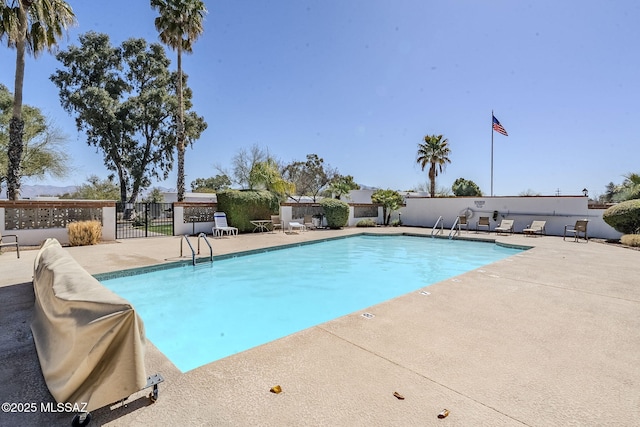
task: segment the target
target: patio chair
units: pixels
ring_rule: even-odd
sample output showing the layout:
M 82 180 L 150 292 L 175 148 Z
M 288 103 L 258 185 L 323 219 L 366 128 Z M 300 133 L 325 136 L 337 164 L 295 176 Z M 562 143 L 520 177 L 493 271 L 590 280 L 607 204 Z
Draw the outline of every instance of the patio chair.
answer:
M 508 233 L 513 234 L 514 220 L 511 220 L 503 219 L 498 227 L 497 227 L 493 230 L 495 231 L 497 235 L 498 233 L 502 234 L 506 234 Z
M 490 232 L 490 218 L 488 217 L 479 217 L 479 218 L 476 225 L 476 232 L 478 232 L 480 228 L 481 227 L 485 227 L 487 228 L 487 232 Z
M 279 215 L 271 215 L 272 226 L 272 230 L 274 231 L 279 228 L 280 229 L 283 231 L 284 231 L 281 220 Z
M 466 215 L 462 215 L 458 216 L 458 232 L 461 232 L 461 229 L 464 227 L 467 231 L 468 233 L 468 221 Z
M 540 220 L 534 220 L 532 223 L 525 228 L 522 231 L 525 236 L 544 235 L 546 235 L 546 229 L 545 231 L 546 221 Z
M 584 219 L 585 220 L 577 220 L 574 226 L 569 225 L 565 225 L 564 229 L 563 240 L 565 240 L 567 235 L 573 235 L 575 238 L 575 242 L 578 242 L 579 237 L 581 232 L 586 242 L 588 242 L 587 230 L 588 220 Z
M 18 236 L 16 235 L 6 235 L 5 233 L 4 237 L 0 231 L 0 252 L 1 252 L 2 247 L 9 246 L 15 246 L 16 248 L 17 258 L 20 258 Z M 3 239 L 8 237 L 12 238 L 16 241 L 7 241 L 3 240 Z
M 306 229 L 314 229 L 316 228 L 313 222 L 313 218 L 312 215 L 304 215 L 304 221 L 303 223 Z
M 214 224 L 213 231 L 214 237 L 222 236 L 226 233 L 228 235 L 238 235 L 238 230 L 236 227 L 228 226 L 226 214 L 223 212 L 214 212 Z

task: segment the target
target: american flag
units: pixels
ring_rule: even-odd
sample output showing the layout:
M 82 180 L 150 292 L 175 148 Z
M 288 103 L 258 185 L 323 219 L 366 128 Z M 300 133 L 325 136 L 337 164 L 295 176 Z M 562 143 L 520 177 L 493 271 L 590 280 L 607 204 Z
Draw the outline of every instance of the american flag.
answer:
M 508 136 L 508 134 L 506 130 L 505 129 L 495 117 L 496 116 L 492 116 L 493 118 L 493 130 L 497 132 L 506 136 Z

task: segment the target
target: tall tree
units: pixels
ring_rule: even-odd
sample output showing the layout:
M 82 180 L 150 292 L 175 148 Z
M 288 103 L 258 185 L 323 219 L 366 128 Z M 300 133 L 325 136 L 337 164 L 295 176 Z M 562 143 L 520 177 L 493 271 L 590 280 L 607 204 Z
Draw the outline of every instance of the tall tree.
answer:
M 232 159 L 232 173 L 235 183 L 239 185 L 244 189 L 253 189 L 253 184 L 251 180 L 251 172 L 258 163 L 267 161 L 270 157 L 268 150 L 262 148 L 256 144 L 255 144 L 248 150 L 241 148 Z M 217 169 L 224 173 L 220 168 Z
M 177 189 L 178 193 L 177 197 L 178 201 L 184 201 L 185 183 L 184 161 L 185 147 L 185 138 L 182 69 L 182 53 L 192 53 L 192 45 L 204 31 L 203 24 L 204 16 L 207 12 L 204 2 L 200 0 L 151 0 L 151 7 L 159 12 L 160 16 L 155 19 L 155 26 L 159 33 L 160 40 L 170 48 L 177 52 L 178 92 L 177 148 L 178 154 Z
M 25 60 L 25 54 L 28 53 L 36 57 L 44 50 L 51 50 L 57 46 L 57 42 L 67 28 L 76 22 L 74 13 L 70 5 L 61 0 L 3 0 L 0 4 L 0 40 L 6 38 L 8 46 L 16 49 L 16 63 L 13 110 L 10 122 L 7 176 L 7 187 L 8 199 L 17 200 L 20 193 L 20 165 L 24 148 L 23 143 L 24 121 L 22 115 Z
M 141 190 L 150 186 L 151 178 L 166 179 L 173 164 L 173 148 L 175 144 L 176 125 L 174 112 L 177 104 L 175 81 L 168 68 L 170 62 L 160 44 L 147 45 L 145 39 L 130 39 L 123 42 L 122 47 L 112 47 L 106 34 L 90 32 L 80 36 L 81 47 L 72 46 L 55 56 L 65 68 L 54 73 L 50 79 L 59 87 L 62 107 L 76 116 L 77 130 L 85 132 L 88 144 L 96 147 L 103 152 L 105 166 L 117 175 L 120 185 L 120 200 L 134 202 Z M 187 142 L 197 139 L 206 127 L 204 119 L 189 111 L 185 121 Z M 184 103 L 189 109 L 191 92 L 186 87 Z
M 191 188 L 193 192 L 208 193 L 213 193 L 230 188 L 231 184 L 230 178 L 225 174 L 219 174 L 214 177 L 206 178 L 198 178 L 191 182 Z
M 75 192 L 62 195 L 61 198 L 66 199 L 102 200 L 117 200 L 119 195 L 119 186 L 116 184 L 109 178 L 101 180 L 97 175 L 92 175 L 87 178 L 87 183 L 81 185 L 77 187 Z
M 451 160 L 449 159 L 450 151 L 448 140 L 441 135 L 426 135 L 423 143 L 418 144 L 418 148 L 416 162 L 419 163 L 423 171 L 427 165 L 430 165 L 428 174 L 430 182 L 430 191 L 431 197 L 435 197 L 436 191 L 436 178 L 439 172 L 442 173 L 445 168 L 447 163 L 451 163 Z
M 324 164 L 324 160 L 316 154 L 308 154 L 305 162 L 299 161 L 295 161 L 285 166 L 282 174 L 285 179 L 295 184 L 295 188 L 298 196 L 312 196 L 314 202 L 323 190 L 339 175 L 337 170 L 329 166 Z M 295 196 L 289 193 L 289 196 Z
M 46 118 L 38 108 L 27 105 L 23 105 L 23 112 L 24 128 L 22 157 L 20 164 L 20 176 L 42 178 L 47 175 L 58 177 L 66 176 L 68 169 L 68 157 L 64 149 L 65 135 Z M 5 86 L 0 83 L 0 186 L 5 182 L 8 163 L 9 125 L 12 115 L 13 96 Z

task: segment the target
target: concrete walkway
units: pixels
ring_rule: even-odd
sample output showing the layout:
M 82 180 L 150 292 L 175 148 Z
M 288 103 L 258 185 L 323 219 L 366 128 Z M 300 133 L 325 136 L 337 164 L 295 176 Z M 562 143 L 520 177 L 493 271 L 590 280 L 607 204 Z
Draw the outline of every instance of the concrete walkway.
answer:
M 206 426 L 301 425 L 366 426 L 475 426 L 638 425 L 640 406 L 640 252 L 583 240 L 579 243 L 556 237 L 497 236 L 462 232 L 463 237 L 495 239 L 507 243 L 536 246 L 530 250 L 428 287 L 429 296 L 414 292 L 181 374 L 150 342 L 147 351 L 148 373 L 161 372 L 166 380 L 160 387 L 159 401 L 151 405 L 143 392 L 131 396 L 126 407 L 119 404 L 94 411 L 92 425 L 127 426 L 167 425 Z M 39 409 L 31 413 L 0 413 L 0 426 L 31 425 L 69 426 L 73 413 L 50 413 L 40 410 L 41 402 L 53 402 L 42 376 L 29 325 L 33 307 L 32 273 L 35 251 L 22 251 L 20 260 L 11 251 L 0 254 L 0 402 L 35 403 Z M 175 261 L 180 255 L 179 237 L 129 240 L 67 250 L 91 274 Z M 216 255 L 363 232 L 431 234 L 429 229 L 407 228 L 370 229 L 321 230 L 295 234 L 273 233 L 245 235 L 213 240 Z M 446 407 L 451 413 L 445 420 L 436 417 Z M 268 392 L 275 384 L 282 386 L 282 394 Z M 369 319 L 361 316 L 363 310 L 376 315 Z M 402 401 L 393 396 L 395 391 L 405 397 Z

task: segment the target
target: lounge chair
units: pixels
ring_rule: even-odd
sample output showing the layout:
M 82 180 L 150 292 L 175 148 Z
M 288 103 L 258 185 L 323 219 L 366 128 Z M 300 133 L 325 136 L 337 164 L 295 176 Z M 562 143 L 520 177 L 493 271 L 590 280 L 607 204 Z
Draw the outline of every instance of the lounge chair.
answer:
M 214 237 L 222 236 L 226 233 L 228 235 L 237 235 L 239 230 L 235 227 L 228 226 L 226 214 L 223 212 L 214 212 L 214 220 L 215 226 L 213 227 L 213 231 Z
M 525 236 L 533 236 L 538 234 L 541 235 L 546 235 L 546 229 L 545 231 L 546 221 L 538 220 L 534 220 L 532 223 L 525 228 L 522 231 Z
M 16 246 L 17 258 L 20 258 L 19 249 L 18 236 L 16 235 L 6 235 L 5 233 L 4 237 L 0 231 L 0 251 L 1 253 L 1 248 L 7 246 Z M 12 238 L 16 241 L 7 241 L 3 240 L 3 239 L 8 237 Z
M 575 238 L 575 242 L 578 242 L 579 235 L 582 233 L 585 240 L 588 242 L 587 231 L 588 220 L 584 219 L 585 220 L 577 220 L 574 226 L 569 225 L 565 225 L 564 230 L 563 240 L 565 240 L 567 235 L 573 235 Z
M 313 219 L 312 215 L 304 215 L 304 223 L 303 223 L 306 229 L 314 229 L 316 228 L 313 222 Z
M 288 224 L 288 231 L 291 232 L 295 229 L 297 229 L 301 231 L 306 231 L 306 228 L 304 224 L 300 220 L 296 220 L 294 221 L 290 221 Z
M 513 234 L 514 220 L 509 220 L 506 219 L 502 220 L 499 226 L 494 229 L 497 235 L 499 233 L 504 234 L 508 233 Z
M 281 220 L 279 215 L 271 215 L 272 226 L 272 230 L 280 229 L 283 231 L 284 231 Z
M 485 227 L 487 228 L 487 232 L 490 232 L 490 218 L 488 217 L 479 217 L 479 219 L 477 222 L 476 227 L 476 231 L 477 233 L 480 228 L 481 227 Z

